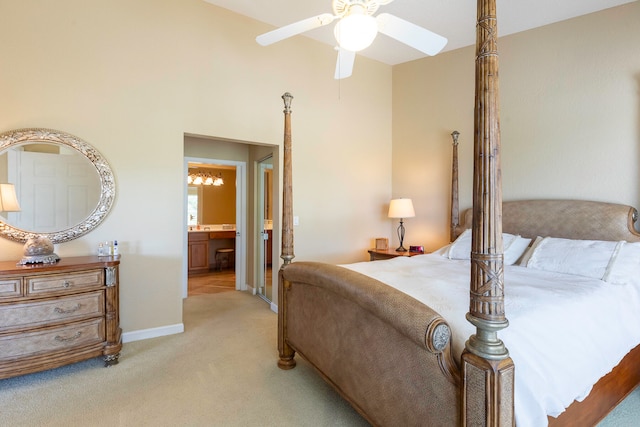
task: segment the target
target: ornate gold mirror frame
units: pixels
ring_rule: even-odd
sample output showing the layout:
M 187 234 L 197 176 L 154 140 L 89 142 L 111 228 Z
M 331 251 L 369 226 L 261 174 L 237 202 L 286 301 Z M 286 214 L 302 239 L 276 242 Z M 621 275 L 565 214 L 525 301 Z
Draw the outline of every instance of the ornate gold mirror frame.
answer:
M 9 148 L 30 142 L 39 143 L 49 143 L 67 147 L 76 151 L 90 161 L 92 165 L 96 168 L 100 183 L 100 194 L 98 202 L 94 210 L 82 221 L 68 228 L 51 232 L 39 232 L 32 230 L 24 230 L 13 226 L 5 222 L 0 217 L 0 236 L 18 242 L 25 243 L 28 239 L 38 236 L 45 236 L 53 243 L 60 243 L 76 239 L 97 227 L 104 219 L 112 207 L 115 197 L 115 182 L 113 173 L 105 158 L 92 146 L 78 137 L 56 130 L 40 128 L 28 128 L 10 131 L 0 134 L 0 153 Z

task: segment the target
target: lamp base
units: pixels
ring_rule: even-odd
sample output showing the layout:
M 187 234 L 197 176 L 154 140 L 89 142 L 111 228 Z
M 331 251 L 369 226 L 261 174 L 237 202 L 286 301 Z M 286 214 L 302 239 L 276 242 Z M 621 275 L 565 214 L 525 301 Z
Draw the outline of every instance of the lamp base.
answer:
M 18 265 L 43 264 L 53 264 L 59 262 L 60 258 L 57 254 L 53 253 L 52 254 L 44 255 L 24 256 L 18 263 Z
M 403 220 L 404 219 L 400 218 L 400 224 L 398 228 L 397 229 L 398 237 L 400 246 L 396 249 L 396 252 L 407 252 L 407 250 L 403 245 L 405 233 L 405 229 L 403 224 Z
M 58 262 L 61 258 L 56 254 L 54 252 L 54 246 L 50 239 L 43 235 L 38 236 L 34 236 L 28 239 L 24 246 L 23 258 L 18 263 L 18 265 L 39 264 L 52 264 Z

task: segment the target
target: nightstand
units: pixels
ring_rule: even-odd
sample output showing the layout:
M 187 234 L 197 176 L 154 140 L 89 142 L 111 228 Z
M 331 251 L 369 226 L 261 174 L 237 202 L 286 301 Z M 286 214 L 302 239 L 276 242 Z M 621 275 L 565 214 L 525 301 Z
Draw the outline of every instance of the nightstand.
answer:
M 409 257 L 417 255 L 424 254 L 421 252 L 408 252 L 410 251 L 402 252 L 398 252 L 393 249 L 381 250 L 373 249 L 369 249 L 368 252 L 370 256 L 370 261 L 382 260 L 394 258 L 404 256 Z

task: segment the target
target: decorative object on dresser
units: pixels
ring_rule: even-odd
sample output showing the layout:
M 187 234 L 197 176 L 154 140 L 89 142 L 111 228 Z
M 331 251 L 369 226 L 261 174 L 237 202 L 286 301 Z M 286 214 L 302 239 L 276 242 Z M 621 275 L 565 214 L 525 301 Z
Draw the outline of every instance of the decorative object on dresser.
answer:
M 88 257 L 69 257 L 55 264 L 37 264 L 24 266 L 8 261 L 0 262 L 0 379 L 54 368 L 103 355 L 105 366 L 117 364 L 122 346 L 121 331 L 119 324 L 119 257 Z
M 45 236 L 36 236 L 28 239 L 24 246 L 23 258 L 19 261 L 19 265 L 45 263 L 54 263 L 59 261 L 60 257 L 54 253 L 54 246 L 50 239 Z
M 403 223 L 404 218 L 410 218 L 415 216 L 414 208 L 411 199 L 401 198 L 391 200 L 389 207 L 388 218 L 400 218 L 400 224 L 397 230 L 399 241 L 399 246 L 395 251 L 401 252 L 405 252 L 408 250 L 403 245 L 405 230 Z

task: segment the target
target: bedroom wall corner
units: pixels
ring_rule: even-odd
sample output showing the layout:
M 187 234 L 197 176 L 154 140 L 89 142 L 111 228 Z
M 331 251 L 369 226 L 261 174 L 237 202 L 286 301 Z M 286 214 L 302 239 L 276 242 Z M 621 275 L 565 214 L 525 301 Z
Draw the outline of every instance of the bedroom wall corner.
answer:
M 640 209 L 640 55 L 636 54 L 640 41 L 640 2 L 632 2 L 624 5 L 512 35 L 499 37 L 500 69 L 500 94 L 503 191 L 504 201 L 542 198 L 563 199 L 583 199 L 628 204 Z M 468 47 L 393 67 L 393 194 L 413 197 L 417 216 L 407 223 L 410 242 L 424 244 L 432 249 L 447 242 L 451 153 L 449 133 L 456 128 L 460 133 L 460 209 L 471 207 L 473 120 L 474 48 Z

